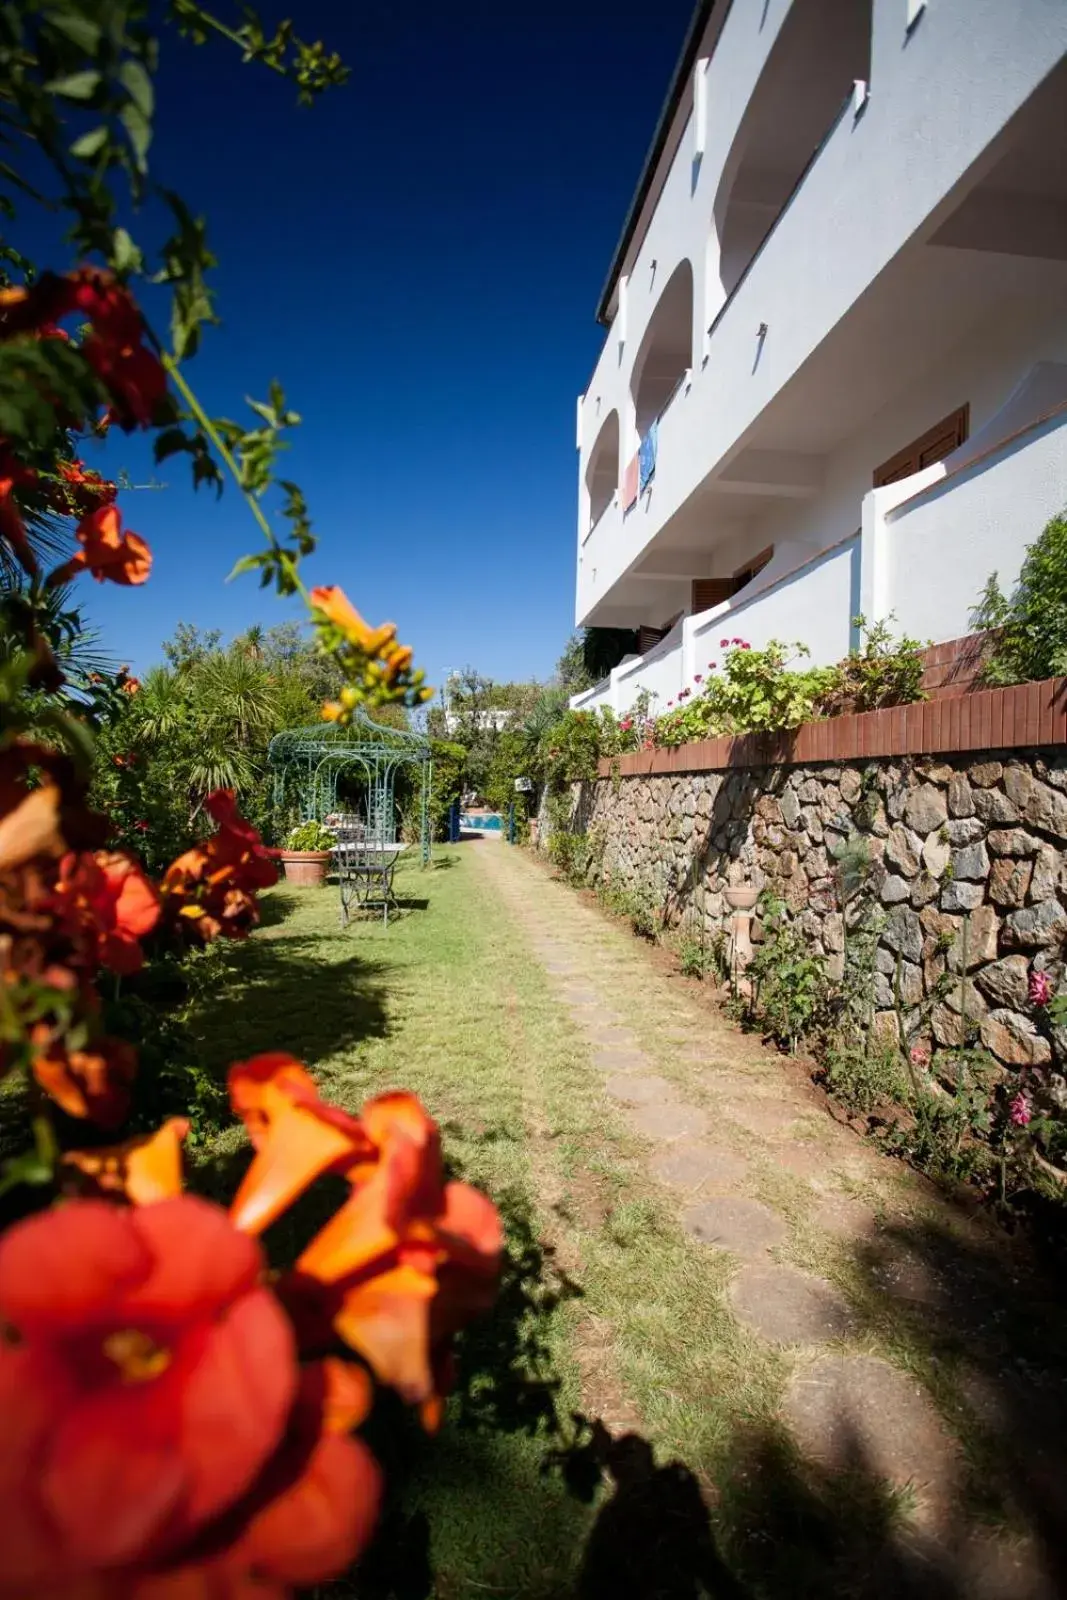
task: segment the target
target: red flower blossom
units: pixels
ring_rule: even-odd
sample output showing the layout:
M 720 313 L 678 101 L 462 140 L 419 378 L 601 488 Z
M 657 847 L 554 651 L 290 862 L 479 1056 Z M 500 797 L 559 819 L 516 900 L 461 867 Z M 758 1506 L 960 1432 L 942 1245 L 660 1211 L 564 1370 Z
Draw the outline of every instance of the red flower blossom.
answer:
M 379 1489 L 378 1470 L 362 1445 L 340 1433 L 367 1410 L 368 1386 L 332 1364 L 298 1375 L 292 1331 L 274 1296 L 260 1284 L 263 1262 L 257 1243 L 236 1231 L 221 1209 L 186 1196 L 128 1211 L 96 1200 L 77 1200 L 18 1224 L 0 1240 L 0 1317 L 15 1337 L 0 1346 L 0 1397 L 5 1423 L 5 1449 L 0 1460 L 0 1524 L 4 1531 L 4 1580 L 20 1593 L 153 1594 L 153 1577 L 167 1593 L 245 1593 L 255 1572 L 267 1595 L 333 1576 L 355 1556 L 373 1524 Z
M 63 482 L 52 486 L 52 503 L 57 511 L 83 517 L 100 507 L 115 502 L 118 485 L 105 479 L 91 469 L 86 468 L 82 461 L 58 462 L 58 470 Z
M 703 681 L 703 674 L 694 674 L 694 682 L 700 685 Z
M 149 427 L 156 421 L 167 395 L 166 373 L 155 354 L 138 342 L 119 343 L 93 334 L 84 343 L 81 351 L 112 396 L 108 417 L 128 433 L 137 427 Z
M 424 1408 L 424 1420 L 431 1425 L 439 1414 L 439 1390 L 447 1382 L 450 1335 L 493 1300 L 502 1245 L 500 1220 L 489 1200 L 465 1184 L 444 1182 L 438 1129 L 414 1097 L 398 1092 L 368 1102 L 359 1119 L 322 1101 L 307 1071 L 291 1057 L 277 1052 L 235 1064 L 230 1071 L 231 1104 L 248 1128 L 256 1153 L 230 1210 L 237 1226 L 256 1232 L 269 1225 L 315 1177 L 328 1172 L 346 1177 L 352 1195 L 305 1250 L 280 1289 L 307 1350 L 328 1350 L 338 1336 L 369 1362 L 379 1379 Z
M 35 472 L 19 463 L 6 445 L 0 445 L 0 536 L 9 546 L 23 570 L 30 576 L 36 575 L 37 567 L 36 559 L 28 540 L 21 510 L 15 498 L 15 490 L 35 486 L 38 480 Z
M 144 959 L 140 942 L 157 924 L 161 910 L 157 893 L 133 858 L 118 852 L 82 853 L 62 858 L 51 904 L 60 930 L 80 946 L 90 964 L 105 966 L 118 974 L 130 974 L 140 969 Z
M 110 580 L 125 586 L 136 586 L 144 583 L 150 574 L 152 559 L 150 550 L 142 538 L 131 531 L 123 531 L 121 515 L 116 506 L 104 505 L 82 518 L 76 530 L 76 537 L 83 548 L 65 565 L 62 581 L 84 566 L 99 581 Z M 57 581 L 54 574 L 49 582 Z
M 1014 1126 L 1026 1127 L 1032 1119 L 1032 1102 L 1026 1094 L 1019 1092 L 1012 1098 L 1009 1108 L 1009 1119 Z
M 399 1093 L 380 1097 L 364 1106 L 361 1125 L 376 1152 L 373 1161 L 356 1157 L 348 1174 L 353 1193 L 307 1248 L 279 1289 L 311 1350 L 339 1336 L 369 1363 L 380 1380 L 423 1409 L 423 1420 L 431 1427 L 440 1419 L 440 1393 L 448 1382 L 451 1335 L 493 1301 L 503 1240 L 499 1216 L 489 1200 L 466 1184 L 444 1183 L 438 1130 L 414 1097 Z
M 1052 996 L 1052 985 L 1048 973 L 1036 969 L 1031 972 L 1028 987 L 1028 996 L 1031 1004 L 1036 1008 L 1041 1009 L 1047 1006 Z
M 165 909 L 187 933 L 206 943 L 221 935 L 236 938 L 247 936 L 259 916 L 253 891 L 273 885 L 277 880 L 277 869 L 255 829 L 240 816 L 232 790 L 218 790 L 207 797 L 204 808 L 220 825 L 217 833 L 177 858 L 165 872 L 161 886 Z

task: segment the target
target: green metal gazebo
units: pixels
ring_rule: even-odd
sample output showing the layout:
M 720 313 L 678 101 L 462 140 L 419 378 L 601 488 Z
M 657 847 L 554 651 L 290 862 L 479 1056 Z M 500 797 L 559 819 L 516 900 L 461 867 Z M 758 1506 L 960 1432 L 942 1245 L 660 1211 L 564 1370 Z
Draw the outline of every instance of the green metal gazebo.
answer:
M 416 732 L 379 723 L 358 707 L 349 727 L 323 724 L 286 730 L 272 738 L 268 750 L 268 763 L 273 773 L 273 796 L 276 815 L 281 815 L 287 802 L 295 802 L 302 820 L 322 820 L 338 810 L 338 784 L 344 774 L 354 772 L 366 789 L 365 811 L 366 838 L 381 847 L 396 842 L 396 778 L 399 771 L 410 767 L 419 802 L 419 838 L 423 865 L 431 859 L 430 794 L 432 778 L 432 757 L 428 740 Z

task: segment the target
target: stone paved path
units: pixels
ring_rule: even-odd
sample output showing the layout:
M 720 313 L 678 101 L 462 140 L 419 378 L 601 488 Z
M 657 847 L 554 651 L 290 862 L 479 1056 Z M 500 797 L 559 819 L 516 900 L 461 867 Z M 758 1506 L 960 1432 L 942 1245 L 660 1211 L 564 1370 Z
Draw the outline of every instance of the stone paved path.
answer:
M 1015 1341 L 1019 1291 L 998 1234 L 834 1121 L 799 1069 L 732 1026 L 679 978 L 658 967 L 648 949 L 522 853 L 494 841 L 473 845 L 481 875 L 507 905 L 588 1051 L 589 1071 L 601 1076 L 604 1100 L 641 1138 L 649 1173 L 670 1199 L 680 1224 L 703 1249 L 726 1252 L 736 1265 L 724 1296 L 735 1319 L 779 1351 L 789 1368 L 780 1417 L 811 1469 L 862 1467 L 906 1495 L 913 1547 L 929 1546 L 931 1571 L 951 1572 L 955 1585 L 929 1591 L 976 1600 L 1046 1600 L 1067 1593 L 1067 1562 L 1058 1546 L 1067 1517 L 1062 1436 L 1051 1422 L 1063 1400 L 1061 1374 L 1039 1373 Z M 975 1486 L 993 1459 L 1019 1478 L 1017 1528 L 984 1531 Z M 933 1369 L 915 1370 L 913 1346 L 896 1335 L 903 1327 L 927 1336 Z M 953 1379 L 936 1394 L 928 1372 L 950 1359 Z

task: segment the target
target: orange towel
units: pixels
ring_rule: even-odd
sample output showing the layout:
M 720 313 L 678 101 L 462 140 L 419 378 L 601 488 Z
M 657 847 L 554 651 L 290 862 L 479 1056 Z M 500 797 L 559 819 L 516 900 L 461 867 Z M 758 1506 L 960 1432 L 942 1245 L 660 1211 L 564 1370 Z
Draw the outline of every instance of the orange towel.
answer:
M 633 457 L 625 469 L 622 488 L 622 507 L 624 512 L 628 511 L 637 500 L 639 492 L 639 451 Z

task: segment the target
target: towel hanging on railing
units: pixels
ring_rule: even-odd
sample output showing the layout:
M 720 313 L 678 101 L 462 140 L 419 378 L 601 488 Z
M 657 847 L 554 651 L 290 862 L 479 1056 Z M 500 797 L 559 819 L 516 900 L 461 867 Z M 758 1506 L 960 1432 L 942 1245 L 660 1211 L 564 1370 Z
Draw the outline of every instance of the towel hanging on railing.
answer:
M 655 473 L 658 441 L 658 421 L 653 421 L 644 437 L 640 442 L 639 453 L 639 492 L 643 492 Z

